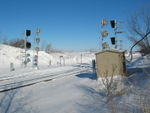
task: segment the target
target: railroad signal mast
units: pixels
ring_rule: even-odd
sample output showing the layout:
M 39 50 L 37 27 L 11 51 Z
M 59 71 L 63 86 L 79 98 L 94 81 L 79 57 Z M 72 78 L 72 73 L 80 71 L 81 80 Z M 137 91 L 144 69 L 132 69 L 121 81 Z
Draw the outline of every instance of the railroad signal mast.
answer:
M 119 30 L 118 32 L 119 27 L 119 23 L 121 22 L 115 20 L 111 20 L 110 22 L 111 26 L 114 30 L 114 33 L 115 37 L 111 37 L 111 41 L 114 46 L 115 44 L 115 49 L 120 49 L 121 51 L 122 47 L 122 40 L 118 40 L 117 37 L 117 35 L 123 33 L 123 32 Z M 113 38 L 114 38 L 114 39 L 113 40 Z
M 119 45 L 121 50 L 122 48 L 122 42 L 120 39 L 118 42 L 117 38 L 117 34 L 123 33 L 121 32 L 123 31 L 118 31 L 118 22 L 115 20 L 110 20 L 110 25 L 114 32 L 114 36 L 110 38 L 111 42 L 111 44 L 115 46 L 115 47 L 113 48 L 118 49 L 118 47 Z M 101 38 L 102 36 L 101 41 L 102 50 L 110 49 L 110 47 L 108 43 L 106 42 L 104 42 L 104 38 L 105 38 L 110 34 L 104 29 L 107 25 L 108 24 L 108 20 L 104 19 L 102 19 L 101 24 Z M 119 43 L 121 44 L 118 44 Z
M 36 44 L 35 49 L 36 53 L 33 58 L 33 67 L 37 69 L 39 69 L 38 62 L 39 53 L 40 47 L 39 48 L 40 39 L 39 34 L 41 31 L 38 27 L 36 30 L 35 42 L 35 46 Z
M 109 49 L 109 46 L 107 42 L 104 42 L 104 39 L 108 36 L 108 32 L 105 30 L 105 26 L 107 26 L 108 22 L 106 19 L 102 19 L 101 24 L 101 30 L 102 28 L 101 33 L 101 44 L 102 50 Z
M 26 30 L 25 33 L 24 47 L 25 52 L 24 53 L 24 58 L 25 58 L 23 63 L 25 68 L 26 66 L 27 68 L 27 64 L 29 61 L 27 58 L 27 47 L 28 49 L 31 48 L 31 43 L 27 41 L 27 39 L 31 34 L 31 30 Z
M 39 47 L 40 39 L 39 34 L 41 31 L 38 27 L 36 30 L 36 36 L 35 40 L 36 44 L 36 49 L 35 47 L 37 54 L 37 56 L 39 51 Z

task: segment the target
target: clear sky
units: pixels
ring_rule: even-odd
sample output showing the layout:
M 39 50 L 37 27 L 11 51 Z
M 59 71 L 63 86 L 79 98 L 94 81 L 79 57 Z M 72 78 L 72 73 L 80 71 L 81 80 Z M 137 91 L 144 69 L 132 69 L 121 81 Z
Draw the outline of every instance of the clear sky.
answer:
M 125 23 L 128 18 L 132 13 L 148 4 L 150 4 L 150 0 L 0 0 L 0 36 L 5 37 L 9 39 L 18 38 L 23 38 L 23 31 L 27 29 L 32 29 L 32 36 L 28 38 L 32 41 L 35 35 L 35 30 L 37 27 L 41 29 L 41 33 L 40 35 L 42 43 L 51 43 L 54 48 L 62 49 L 67 50 L 83 50 L 92 48 L 97 49 L 101 46 L 99 45 L 100 41 L 100 28 L 101 18 L 105 18 L 109 20 L 115 19 L 123 22 L 122 27 L 126 27 Z M 129 47 L 128 43 L 126 39 L 126 35 L 121 35 L 118 37 L 122 38 L 124 44 L 123 47 L 127 48 Z

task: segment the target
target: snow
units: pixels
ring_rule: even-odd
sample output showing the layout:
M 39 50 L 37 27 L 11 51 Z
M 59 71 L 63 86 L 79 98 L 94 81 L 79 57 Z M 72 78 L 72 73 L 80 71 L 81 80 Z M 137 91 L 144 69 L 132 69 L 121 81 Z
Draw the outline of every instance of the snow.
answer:
M 39 51 L 39 70 L 32 68 L 32 62 L 30 62 L 26 68 L 21 67 L 21 53 L 22 49 L 12 47 L 4 45 L 0 45 L 0 112 L 3 113 L 71 113 L 110 113 L 113 107 L 117 107 L 119 113 L 125 113 L 128 109 L 128 113 L 132 113 L 132 110 L 142 112 L 140 108 L 137 100 L 144 94 L 150 94 L 147 90 L 150 84 L 149 67 L 150 64 L 149 55 L 143 57 L 138 53 L 134 53 L 134 60 L 131 62 L 127 62 L 127 69 L 131 75 L 128 77 L 120 77 L 118 76 L 114 78 L 115 83 L 117 87 L 115 95 L 113 95 L 113 105 L 109 102 L 103 85 L 100 78 L 97 81 L 95 73 L 91 70 L 91 62 L 95 57 L 94 53 L 88 52 L 70 52 L 54 53 L 48 54 L 43 51 Z M 58 64 L 60 61 L 59 56 L 63 56 L 65 59 L 65 65 Z M 9 89 L 22 85 L 27 85 L 24 87 L 3 92 L 4 89 Z M 10 64 L 12 62 L 14 63 L 15 71 L 10 71 Z M 29 50 L 30 55 L 31 59 L 35 51 Z M 82 55 L 82 65 L 80 65 L 81 61 L 81 53 Z M 49 67 L 49 62 L 51 59 L 51 64 Z M 149 100 L 149 98 L 146 99 Z
M 39 51 L 39 68 L 44 68 L 49 66 L 49 62 L 51 61 L 51 65 L 54 66 L 58 66 L 60 62 L 60 56 L 63 56 L 65 60 L 65 65 L 76 65 L 81 63 L 81 53 L 83 58 L 82 60 L 82 63 L 86 63 L 91 64 L 93 58 L 94 60 L 95 58 L 95 53 L 85 52 L 72 52 L 56 53 L 48 54 L 43 51 Z M 1 72 L 0 73 L 8 72 L 10 67 L 10 63 L 13 63 L 16 70 L 18 70 L 22 69 L 21 67 L 23 58 L 22 57 L 24 54 L 24 50 L 19 48 L 12 47 L 7 45 L 0 45 L 0 68 Z M 36 56 L 36 52 L 28 49 L 27 54 L 31 54 L 30 55 L 29 57 L 31 61 L 29 64 L 28 62 L 28 67 L 30 67 L 32 68 L 32 59 L 35 54 Z M 62 63 L 63 65 L 63 62 Z

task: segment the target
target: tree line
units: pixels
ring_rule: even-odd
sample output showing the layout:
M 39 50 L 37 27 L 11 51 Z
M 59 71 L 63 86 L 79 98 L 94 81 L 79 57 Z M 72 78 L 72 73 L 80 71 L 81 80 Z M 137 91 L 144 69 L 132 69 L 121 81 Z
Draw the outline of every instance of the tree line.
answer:
M 25 44 L 24 39 L 17 38 L 13 39 L 11 39 L 11 40 L 5 37 L 4 38 L 0 37 L 0 43 L 3 44 L 15 47 L 20 48 L 22 48 L 22 50 L 25 46 L 24 42 Z M 50 43 L 44 44 L 46 43 L 41 43 L 40 48 L 41 51 L 45 51 L 46 53 L 57 52 L 58 50 L 53 48 L 51 44 Z M 33 46 L 32 48 L 34 48 Z

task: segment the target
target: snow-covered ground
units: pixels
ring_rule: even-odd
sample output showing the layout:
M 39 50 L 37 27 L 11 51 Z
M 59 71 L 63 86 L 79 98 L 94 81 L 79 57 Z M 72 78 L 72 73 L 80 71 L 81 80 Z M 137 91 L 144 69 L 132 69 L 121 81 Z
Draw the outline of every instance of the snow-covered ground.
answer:
M 146 91 L 150 85 L 150 77 L 148 73 L 150 64 L 149 56 L 142 57 L 138 54 L 134 54 L 134 60 L 127 63 L 127 70 L 132 74 L 124 79 L 125 88 L 124 86 L 123 92 L 118 93 L 117 95 L 113 95 L 114 104 L 110 104 L 107 100 L 106 92 L 100 88 L 102 87 L 97 81 L 95 75 L 91 69 L 91 65 L 92 59 L 95 59 L 94 53 L 86 52 L 69 52 L 48 54 L 42 51 L 39 52 L 39 70 L 33 69 L 32 66 L 32 62 L 28 64 L 27 68 L 21 67 L 21 52 L 23 50 L 4 45 L 0 45 L 0 113 L 111 113 L 111 111 L 117 107 L 118 112 L 113 113 L 134 113 L 142 113 L 138 104 L 137 105 L 137 100 L 140 99 L 142 94 L 150 94 Z M 59 65 L 59 57 L 62 56 L 65 58 L 65 65 Z M 10 71 L 9 67 L 11 62 L 14 63 L 15 71 Z M 16 89 L 3 91 L 3 89 L 10 89 L 18 86 L 23 86 Z M 33 51 L 27 51 L 29 52 L 32 60 Z M 81 53 L 82 55 L 82 66 L 80 65 L 81 61 Z M 49 62 L 51 59 L 51 66 L 49 66 Z
M 60 56 L 63 56 L 64 60 L 62 58 L 61 60 L 61 64 L 70 65 L 76 65 L 81 63 L 86 63 L 91 64 L 93 58 L 94 60 L 95 58 L 95 57 L 94 53 L 88 52 L 70 52 L 54 53 L 48 54 L 43 51 L 40 51 L 39 54 L 39 68 L 45 68 L 49 66 L 50 63 L 53 66 L 59 66 L 60 60 Z M 22 49 L 17 48 L 5 45 L 0 45 L 0 68 L 1 72 L 0 73 L 6 73 L 10 70 L 8 70 L 10 67 L 10 63 L 13 63 L 16 70 L 20 70 L 22 66 L 22 63 L 24 59 L 24 50 Z M 36 55 L 36 52 L 28 49 L 27 54 L 30 54 L 29 58 L 31 61 L 31 62 L 28 63 L 28 67 L 32 67 L 32 62 L 33 56 Z M 82 54 L 82 58 L 81 56 Z

